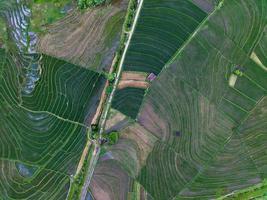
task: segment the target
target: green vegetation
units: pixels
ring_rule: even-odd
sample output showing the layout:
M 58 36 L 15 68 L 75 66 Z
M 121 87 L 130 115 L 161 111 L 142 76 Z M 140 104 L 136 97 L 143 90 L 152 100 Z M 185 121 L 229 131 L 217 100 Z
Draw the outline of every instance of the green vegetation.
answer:
M 124 69 L 128 71 L 143 71 L 160 73 L 157 79 L 153 81 L 143 101 L 137 101 L 138 95 L 121 90 L 117 90 L 111 106 L 129 117 L 133 110 L 137 110 L 133 117 L 138 116 L 137 121 L 150 132 L 159 139 L 141 169 L 138 173 L 138 180 L 155 200 L 170 199 L 210 199 L 229 194 L 234 191 L 252 186 L 266 179 L 267 159 L 265 148 L 267 140 L 266 134 L 267 82 L 267 72 L 250 58 L 251 52 L 256 51 L 261 61 L 266 61 L 266 55 L 265 50 L 267 5 L 265 1 L 254 1 L 246 0 L 241 2 L 237 1 L 221 1 L 209 17 L 193 4 L 188 1 L 179 2 L 179 8 L 172 11 L 169 7 L 175 7 L 176 1 L 169 2 L 163 10 L 164 1 L 145 1 L 142 10 L 125 62 Z M 127 140 L 122 136 L 118 143 L 111 148 L 112 155 L 128 173 L 130 177 L 134 177 L 133 168 L 140 165 L 133 152 L 128 160 L 136 161 L 129 166 L 122 161 L 126 153 L 120 152 L 127 145 L 122 145 Z M 233 88 L 229 86 L 228 79 L 237 63 L 245 69 L 233 72 L 239 76 Z M 176 22 L 173 16 L 179 16 L 184 19 Z M 164 21 L 160 25 L 154 26 L 156 21 Z M 143 107 L 138 112 L 141 102 Z M 180 132 L 179 137 L 174 133 Z M 186 26 L 181 25 L 186 22 Z
M 124 70 L 129 71 L 138 71 L 158 74 L 164 66 L 172 57 L 175 53 L 187 40 L 201 22 L 206 17 L 206 13 L 200 9 L 190 1 L 178 0 L 174 1 L 170 0 L 153 0 L 151 1 L 144 1 L 144 2 L 131 43 L 126 55 Z M 134 9 L 136 3 L 132 2 Z M 129 20 L 130 22 L 132 17 L 131 16 Z M 129 25 L 125 26 L 129 28 Z
M 118 41 L 120 37 L 120 34 L 122 30 L 122 26 L 124 21 L 125 15 L 125 10 L 123 10 L 110 17 L 107 22 L 104 30 L 103 33 L 105 39 L 104 43 L 106 44 L 104 45 L 110 46 L 114 45 L 114 41 Z
M 141 198 L 140 199 L 141 193 L 141 186 L 137 181 L 133 181 L 132 185 L 131 192 L 128 193 L 128 195 L 127 200 L 140 200 Z
M 111 145 L 113 145 L 117 143 L 119 138 L 119 132 L 114 131 L 103 135 L 103 137 L 107 139 L 108 140 L 108 144 Z
M 267 59 L 266 46 L 267 4 L 266 0 L 221 0 L 200 1 L 196 0 L 145 0 L 134 34 L 123 65 L 125 70 L 155 73 L 157 77 L 147 90 L 129 87 L 115 91 L 112 107 L 117 110 L 114 118 L 107 118 L 112 130 L 120 130 L 102 134 L 108 143 L 96 149 L 91 148 L 80 172 L 73 177 L 87 139 L 99 140 L 99 128 L 97 124 L 91 126 L 92 132 L 88 137 L 90 121 L 97 107 L 106 79 L 110 83 L 105 93 L 110 94 L 112 90 L 115 74 L 97 73 L 81 67 L 46 55 L 42 55 L 41 70 L 36 70 L 30 75 L 20 63 L 24 64 L 16 54 L 11 55 L 0 48 L 0 137 L 0 199 L 47 199 L 52 200 L 75 199 L 79 199 L 82 187 L 88 174 L 88 168 L 94 152 L 98 155 L 100 149 L 100 158 L 97 162 L 90 188 L 96 199 L 103 199 L 103 195 L 109 199 L 143 199 L 142 194 L 149 193 L 143 198 L 158 200 L 205 199 L 266 199 L 267 159 L 267 73 L 265 68 Z M 97 40 L 102 36 L 96 28 L 97 33 L 93 38 L 88 32 L 87 25 L 95 25 L 103 19 L 99 12 L 94 9 L 85 17 L 95 15 L 94 24 L 84 21 L 83 34 L 79 31 L 70 37 L 71 43 L 86 47 L 90 43 L 97 44 L 107 40 Z M 131 1 L 119 49 L 116 54 L 115 71 L 128 38 L 136 7 L 136 1 Z M 110 49 L 104 45 L 91 54 L 86 51 L 64 49 L 69 59 L 80 60 L 69 55 L 76 51 L 92 60 L 91 55 L 97 55 L 97 63 L 102 63 L 101 52 L 104 48 L 109 53 Z M 117 14 L 100 10 L 105 17 L 116 16 L 107 22 L 108 26 L 97 26 L 106 35 L 123 15 L 119 8 Z M 45 24 L 61 18 L 51 12 Z M 238 77 L 233 85 L 229 86 L 229 78 L 234 72 Z M 77 27 L 70 30 L 61 24 L 58 30 L 69 30 L 65 34 L 74 33 Z M 32 93 L 28 94 L 24 89 L 26 82 L 28 87 L 35 87 Z M 77 35 L 91 41 L 82 44 Z M 86 12 L 77 11 L 76 16 L 83 17 Z M 92 1 L 86 1 L 86 7 L 93 5 Z M 76 24 L 75 18 L 71 23 L 67 17 L 67 24 Z M 90 61 L 81 58 L 82 62 L 87 65 Z M 233 71 L 233 67 L 238 65 L 243 67 Z M 58 44 L 63 38 L 56 40 L 50 39 Z M 42 0 L 39 4 L 47 4 Z M 110 32 L 113 38 L 115 32 Z M 62 49 L 62 43 L 57 46 Z
M 114 81 L 116 74 L 117 73 L 111 73 L 103 72 L 103 74 L 108 81 L 110 82 Z
M 75 168 L 83 149 L 86 136 L 84 127 L 78 124 L 70 122 L 43 111 L 34 111 L 22 108 L 21 106 L 23 100 L 24 104 L 26 100 L 21 98 L 21 86 L 19 82 L 20 67 L 17 67 L 12 57 L 1 49 L 0 54 L 0 68 L 1 72 L 0 81 L 0 107 L 1 119 L 0 117 L 1 147 L 0 152 L 1 162 L 0 183 L 1 184 L 0 193 L 1 198 L 8 199 L 23 199 L 27 198 L 38 199 L 65 199 L 68 191 L 70 175 L 74 173 Z M 47 99 L 43 98 L 44 102 L 52 107 L 56 105 Z M 25 165 L 18 171 L 18 163 Z M 71 85 L 64 79 L 67 87 Z M 28 176 L 21 176 L 26 172 Z
M 46 26 L 53 23 L 58 20 L 62 18 L 67 14 L 69 10 L 73 9 L 75 7 L 72 0 L 31 0 L 30 3 L 31 10 L 32 14 L 31 21 L 30 30 L 39 34 L 44 34 L 46 31 Z
M 35 88 L 34 92 L 30 95 L 25 95 L 22 97 L 23 101 L 23 106 L 29 109 L 36 111 L 42 111 L 46 110 L 66 119 L 72 120 L 78 122 L 83 123 L 86 116 L 88 115 L 87 110 L 95 105 L 97 98 L 92 98 L 101 95 L 101 89 L 105 82 L 105 80 L 103 76 L 99 74 L 60 60 L 58 60 L 52 57 L 44 55 L 42 59 L 42 76 Z M 66 87 L 66 81 L 70 86 L 72 87 Z
M 0 110 L 1 116 L 0 120 L 1 144 L 0 155 L 1 159 L 0 163 L 3 170 L 0 173 L 0 197 L 6 199 L 23 199 L 27 198 L 40 199 L 62 200 L 66 198 L 71 177 L 74 173 L 85 144 L 87 127 L 83 123 L 90 114 L 86 109 L 89 109 L 91 95 L 95 95 L 93 91 L 101 81 L 100 76 L 95 73 L 59 60 L 43 55 L 43 61 L 41 77 L 36 86 L 35 90 L 32 95 L 27 95 L 21 92 L 21 85 L 19 75 L 21 75 L 21 67 L 17 67 L 12 57 L 2 49 L 0 52 L 0 70 L 1 74 L 0 79 Z M 83 111 L 75 110 L 83 107 Z M 83 87 L 76 85 L 81 83 Z M 60 106 L 62 102 L 65 106 Z
M 78 0 L 78 5 L 80 9 L 85 9 L 101 5 L 101 4 L 105 3 L 106 0 Z
M 5 22 L 0 18 L 0 49 L 4 44 L 5 46 L 5 44 L 7 41 L 7 31 Z
M 112 102 L 112 108 L 119 110 L 119 111 L 127 116 L 132 117 L 130 118 L 134 119 L 136 118 L 139 111 L 139 106 L 140 106 L 143 99 L 144 93 L 145 95 L 145 90 L 140 88 L 134 88 L 128 87 L 116 91 Z
M 262 1 L 253 2 L 246 0 L 241 3 L 237 1 L 225 1 L 199 28 L 197 33 L 190 40 L 182 51 L 178 51 L 160 75 L 152 84 L 146 96 L 138 118 L 139 122 L 161 140 L 154 148 L 139 175 L 138 180 L 155 199 L 212 199 L 261 182 L 267 177 L 267 155 L 263 149 L 267 142 L 266 133 L 266 115 L 267 73 L 249 58 L 252 50 L 256 48 L 266 25 L 267 12 L 261 13 L 261 9 L 267 6 L 266 2 Z M 232 66 L 236 66 L 238 62 L 245 69 L 242 75 L 238 77 L 234 88 L 229 86 L 227 77 L 232 73 Z M 230 20 L 236 13 L 237 8 L 239 20 Z M 256 21 L 250 19 L 251 12 L 255 14 Z M 182 133 L 178 136 L 174 134 L 178 129 Z M 229 22 L 226 27 L 221 21 Z M 248 11 L 247 6 L 252 6 Z
M 234 74 L 241 77 L 243 76 L 243 72 L 237 69 L 237 70 L 234 71 Z
M 109 94 L 107 95 L 111 94 L 111 93 L 113 89 L 113 85 L 112 84 L 108 85 L 108 87 L 106 89 L 106 94 Z
M 70 190 L 68 196 L 68 200 L 75 200 L 80 198 L 80 194 L 84 183 L 86 179 L 86 176 L 87 172 L 92 156 L 94 147 L 91 145 L 89 150 L 88 153 L 87 158 L 86 158 L 80 171 L 77 175 L 73 177 L 73 181 L 72 181 Z
M 135 14 L 137 7 L 138 1 L 136 0 L 130 0 L 129 3 L 126 17 L 125 21 L 124 26 L 125 31 L 130 31 L 130 30 L 132 26 L 133 21 L 135 16 Z
M 253 199 L 265 199 L 267 196 L 267 183 L 266 179 L 261 183 L 256 185 L 236 192 L 232 195 L 225 197 L 218 198 L 218 200 L 236 200 Z
M 128 51 L 127 51 L 123 69 L 126 71 L 137 71 L 158 74 L 164 66 L 169 61 L 179 48 L 181 48 L 191 34 L 206 16 L 206 13 L 189 1 L 178 0 L 178 1 L 161 1 L 160 2 L 156 1 L 145 1 L 140 14 Z M 137 97 L 133 97 L 130 94 L 127 101 L 127 95 L 124 95 L 125 100 L 120 97 L 120 101 L 118 98 L 114 98 L 114 104 L 117 108 L 121 107 L 119 110 L 128 116 L 136 118 L 141 105 L 143 97 L 139 96 L 140 92 Z M 137 1 L 133 0 L 130 3 L 128 10 L 128 14 L 126 18 L 125 29 L 129 31 L 133 18 L 137 4 Z M 128 36 L 126 32 L 122 37 L 122 41 L 120 49 L 124 49 L 124 43 L 127 39 Z M 130 112 L 125 109 L 132 103 Z M 119 51 L 117 55 L 121 55 L 123 51 Z M 138 98 L 138 101 L 132 101 L 134 98 Z M 120 103 L 124 104 L 125 101 L 125 105 L 117 105 Z M 144 91 L 143 96 L 146 95 Z

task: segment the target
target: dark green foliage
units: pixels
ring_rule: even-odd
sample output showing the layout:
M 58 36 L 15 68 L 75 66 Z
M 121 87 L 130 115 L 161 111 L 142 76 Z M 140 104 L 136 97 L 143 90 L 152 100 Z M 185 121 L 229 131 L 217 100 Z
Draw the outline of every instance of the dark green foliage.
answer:
M 28 199 L 26 198 L 39 199 L 43 198 L 57 200 L 66 197 L 69 184 L 69 176 L 74 173 L 75 167 L 78 161 L 84 145 L 85 137 L 85 128 L 76 124 L 65 121 L 45 112 L 32 112 L 20 107 L 21 98 L 19 81 L 18 80 L 19 69 L 8 54 L 1 50 L 0 53 L 0 69 L 1 73 L 0 80 L 0 130 L 1 136 L 0 147 L 0 156 L 2 159 L 0 162 L 3 171 L 0 172 L 0 197 L 6 199 Z M 27 168 L 34 174 L 29 178 L 25 177 L 17 170 L 16 162 L 22 163 L 25 169 Z
M 41 78 L 35 88 L 34 92 L 30 95 L 23 95 L 23 106 L 36 111 L 47 111 L 55 113 L 57 115 L 67 119 L 83 123 L 87 114 L 88 109 L 96 109 L 97 101 L 101 93 L 105 80 L 103 76 L 95 72 L 90 71 L 84 68 L 44 55 L 42 61 L 42 71 Z
M 219 8 L 202 25 L 184 48 L 160 74 L 152 83 L 146 96 L 137 121 L 161 140 L 161 146 L 155 146 L 139 176 L 139 181 L 152 196 L 155 200 L 176 199 L 213 199 L 220 195 L 226 195 L 236 190 L 249 187 L 262 181 L 267 177 L 267 155 L 266 151 L 267 109 L 267 74 L 264 68 L 251 59 L 251 52 L 255 45 L 261 60 L 265 60 L 265 55 L 263 41 L 267 19 L 266 1 L 222 1 Z M 196 171 L 185 175 L 181 172 L 189 167 L 174 163 L 177 157 L 184 159 L 190 167 L 195 166 Z M 242 67 L 239 72 L 234 86 L 229 84 L 229 78 L 237 65 Z M 174 134 L 176 130 L 180 130 L 182 134 L 177 138 Z M 171 153 L 167 152 L 165 145 Z M 185 180 L 184 184 L 179 182 Z M 146 64 L 146 60 L 141 62 Z
M 80 9 L 84 9 L 96 6 L 103 4 L 106 0 L 78 0 L 78 5 Z
M 115 94 L 112 104 L 112 107 L 118 110 L 127 116 L 132 117 L 130 118 L 135 119 L 137 116 L 143 97 L 145 93 L 145 91 L 144 89 L 136 88 L 132 88 L 129 87 L 119 90 L 116 91 Z
M 106 94 L 111 94 L 112 90 L 113 90 L 113 86 L 111 85 L 109 85 L 106 89 Z
M 150 0 L 144 2 L 132 40 L 126 55 L 124 69 L 128 71 L 132 71 L 153 72 L 154 74 L 158 74 L 164 66 L 172 57 L 175 53 L 183 44 L 206 16 L 206 13 L 201 10 L 190 1 L 186 0 Z
M 112 132 L 104 135 L 105 138 L 107 138 L 108 142 L 109 145 L 113 145 L 117 143 L 119 138 L 119 133 L 115 131 Z
M 146 189 L 151 194 L 158 200 L 172 199 L 176 195 L 176 191 L 181 190 L 191 179 L 193 177 L 197 174 L 197 170 L 195 166 L 191 164 L 185 159 L 183 159 L 181 155 L 174 151 L 166 145 L 164 143 L 158 142 L 151 153 L 146 162 L 146 166 L 142 168 L 141 175 L 138 180 Z
M 134 19 L 135 13 L 137 6 L 137 0 L 130 0 L 128 8 L 128 12 L 126 17 L 125 26 L 126 26 L 125 29 L 129 31 L 132 25 Z

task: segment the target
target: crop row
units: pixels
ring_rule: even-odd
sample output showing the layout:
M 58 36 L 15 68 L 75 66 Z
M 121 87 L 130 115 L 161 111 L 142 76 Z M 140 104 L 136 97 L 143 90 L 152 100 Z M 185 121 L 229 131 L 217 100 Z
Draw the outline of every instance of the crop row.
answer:
M 2 50 L 0 52 L 0 114 L 1 131 L 0 152 L 1 173 L 0 178 L 0 197 L 6 199 L 65 199 L 67 194 L 70 180 L 75 171 L 86 140 L 86 124 L 82 125 L 94 111 L 94 105 L 97 101 L 96 91 L 101 90 L 103 79 L 96 73 L 44 55 L 40 79 L 32 94 L 21 94 L 21 83 L 22 78 L 19 78 L 21 68 L 14 63 L 14 59 L 7 53 Z

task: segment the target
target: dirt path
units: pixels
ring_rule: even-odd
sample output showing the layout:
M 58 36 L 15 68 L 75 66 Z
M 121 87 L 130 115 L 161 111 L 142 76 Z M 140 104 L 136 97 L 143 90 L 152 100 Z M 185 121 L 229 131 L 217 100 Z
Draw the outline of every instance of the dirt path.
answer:
M 116 75 L 114 84 L 113 89 L 110 95 L 106 104 L 106 107 L 104 111 L 100 126 L 100 137 L 101 137 L 104 130 L 105 124 L 105 123 L 109 110 L 110 109 L 112 100 L 118 85 L 120 77 L 122 72 L 122 68 L 124 63 L 125 57 L 134 31 L 137 23 L 138 19 L 143 3 L 144 0 L 140 0 L 137 8 L 136 13 L 132 27 L 132 28 L 129 32 L 128 40 L 127 40 L 118 68 Z
M 89 167 L 88 167 L 86 176 L 86 180 L 82 188 L 81 194 L 81 198 L 79 199 L 84 200 L 86 199 L 86 197 L 90 183 L 91 179 L 93 175 L 94 170 L 98 160 L 100 152 L 100 148 L 99 144 L 96 143 L 98 142 L 94 142 L 94 149 L 92 157 L 90 161 Z
M 88 151 L 92 143 L 88 138 L 88 140 L 84 149 L 78 165 L 75 176 L 78 175 L 84 163 L 86 156 L 88 155 Z
M 100 129 L 99 133 L 101 138 L 104 130 L 105 124 L 111 105 L 112 100 L 115 93 L 116 88 L 117 88 L 122 71 L 122 67 L 124 62 L 126 53 L 128 49 L 132 36 L 136 26 L 137 22 L 143 3 L 144 0 L 140 0 L 137 8 L 136 13 L 132 27 L 131 31 L 129 31 L 129 36 L 127 41 L 121 58 L 120 61 L 116 75 L 114 85 L 111 93 L 105 102 L 105 107 L 102 113 L 101 112 L 100 125 Z M 100 151 L 100 145 L 96 142 L 95 149 L 95 150 L 90 163 L 88 172 L 86 176 L 86 180 L 84 185 L 82 189 L 81 196 L 80 200 L 85 200 L 87 192 L 96 164 L 99 157 Z
M 106 98 L 107 98 L 106 91 L 107 88 L 109 83 L 108 80 L 107 80 L 105 84 L 104 88 L 102 92 L 99 104 L 95 114 L 92 120 L 91 124 L 98 124 L 98 121 L 102 112 Z M 118 56 L 115 56 L 112 62 L 112 64 L 110 68 L 109 73 L 112 73 L 114 71 L 114 67 L 117 57 Z

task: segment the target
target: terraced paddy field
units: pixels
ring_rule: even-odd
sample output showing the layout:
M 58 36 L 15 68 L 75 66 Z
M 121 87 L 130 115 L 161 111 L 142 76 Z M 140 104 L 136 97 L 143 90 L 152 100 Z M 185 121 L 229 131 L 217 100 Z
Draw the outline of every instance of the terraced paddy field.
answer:
M 35 88 L 34 92 L 30 94 L 24 94 L 22 98 L 22 106 L 28 109 L 36 111 L 44 111 L 51 112 L 63 118 L 83 123 L 85 118 L 92 118 L 97 107 L 99 98 L 105 83 L 105 80 L 103 76 L 95 72 L 90 71 L 86 69 L 49 56 L 44 55 L 41 62 L 41 78 Z M 90 111 L 88 116 L 88 110 Z
M 145 163 L 138 172 L 137 180 L 155 200 L 178 199 L 213 199 L 257 184 L 266 179 L 266 152 L 264 148 L 266 141 L 266 125 L 267 73 L 265 67 L 266 56 L 265 49 L 266 44 L 267 2 L 262 0 L 252 1 L 248 0 L 240 1 L 229 1 L 225 0 L 214 7 L 214 11 L 205 11 L 208 17 L 198 26 L 195 32 L 186 42 L 182 48 L 177 48 L 172 57 L 162 64 L 165 68 L 153 72 L 159 74 L 147 91 L 137 115 L 137 123 L 157 139 L 148 155 Z M 151 73 L 156 65 L 150 63 L 149 57 L 139 47 L 140 56 L 136 56 L 139 68 L 129 68 L 127 57 L 124 66 L 126 70 L 139 71 L 149 69 Z M 120 98 L 120 105 L 116 108 L 123 107 L 130 100 L 130 94 Z M 158 26 L 159 31 L 166 32 L 165 26 Z M 145 15 L 146 0 L 141 18 Z M 123 168 L 127 171 L 127 163 L 122 163 Z M 134 101 L 136 107 L 140 106 L 140 101 Z M 128 48 L 128 59 L 132 49 Z M 133 36 L 132 45 L 136 42 Z M 139 32 L 137 25 L 135 33 Z M 159 40 L 153 44 L 161 43 Z M 130 116 L 128 112 L 123 114 Z M 162 19 L 167 18 L 167 14 Z M 162 48 L 156 52 L 161 52 Z
M 137 115 L 139 110 L 139 105 L 141 104 L 143 97 L 145 93 L 145 89 L 139 88 L 129 87 L 125 87 L 127 88 L 120 89 L 116 91 L 112 104 L 112 106 L 113 108 L 118 110 L 125 115 L 130 117 L 134 119 Z
M 130 71 L 158 75 L 161 71 L 188 41 L 195 31 L 214 9 L 217 3 L 214 1 L 187 1 L 181 0 L 176 1 L 150 0 L 145 0 L 141 10 L 141 12 L 128 49 L 126 55 L 123 66 L 124 72 Z M 142 101 L 138 101 L 135 103 L 136 109 L 138 111 Z M 136 119 L 136 114 L 130 116 Z M 129 96 L 130 99 L 135 97 Z M 122 113 L 124 111 L 119 109 Z M 129 114 L 124 112 L 125 115 Z
M 189 0 L 184 1 L 180 0 L 176 1 L 168 0 L 145 0 L 140 15 L 139 20 L 129 47 L 124 64 L 124 70 L 133 71 L 138 71 L 158 74 L 168 61 L 190 36 L 201 22 L 208 15 Z
M 83 12 L 79 10 L 75 10 L 62 19 L 48 27 L 46 34 L 40 38 L 38 46 L 39 51 L 52 56 L 63 59 L 75 64 L 97 71 L 108 70 L 112 62 L 116 50 L 119 44 L 120 35 L 124 21 L 128 0 L 112 1 L 110 5 L 102 6 L 97 8 L 93 8 Z
M 66 199 L 69 187 L 71 177 L 75 172 L 81 155 L 86 142 L 87 127 L 85 123 L 88 119 L 89 114 L 95 110 L 89 108 L 92 104 L 85 103 L 91 101 L 90 91 L 102 84 L 95 72 L 91 72 L 83 68 L 69 64 L 65 62 L 56 60 L 48 56 L 44 56 L 44 61 L 40 78 L 40 85 L 38 81 L 33 94 L 25 94 L 21 92 L 21 68 L 14 61 L 14 57 L 0 49 L 0 130 L 1 134 L 0 147 L 0 199 Z M 65 103 L 64 107 L 60 107 L 58 101 L 61 98 L 65 99 Z M 84 80 L 87 84 L 78 81 L 72 76 L 73 72 L 80 80 Z M 80 83 L 84 86 L 79 88 L 79 97 L 76 90 Z M 77 110 L 79 106 L 83 107 L 83 112 Z M 63 67 L 65 73 L 61 72 Z M 98 98 L 96 94 L 94 98 Z
M 116 89 L 110 113 L 105 112 L 100 131 L 106 123 L 106 130 L 102 133 L 107 139 L 106 143 L 100 146 L 97 140 L 93 141 L 96 145 L 87 158 L 90 163 L 87 175 L 80 179 L 91 185 L 88 190 L 85 186 L 85 194 L 89 189 L 96 200 L 149 200 L 214 199 L 231 195 L 238 196 L 239 192 L 265 182 L 267 174 L 266 132 L 267 128 L 267 96 L 266 47 L 267 4 L 266 0 L 189 0 L 144 0 L 144 4 L 125 59 L 121 81 L 128 81 L 127 76 L 149 84 L 144 88 L 138 88 L 131 84 Z M 39 62 L 21 66 L 15 54 L 9 54 L 0 49 L 0 199 L 66 199 L 73 176 L 77 170 L 79 160 L 84 160 L 82 153 L 88 139 L 91 121 L 96 110 L 105 82 L 104 76 L 94 71 L 101 71 L 109 65 L 114 52 L 117 34 L 125 13 L 122 7 L 127 5 L 125 1 L 118 1 L 107 7 L 103 6 L 81 14 L 77 10 L 61 21 L 51 26 L 51 31 L 38 42 L 41 48 L 51 56 L 43 55 Z M 112 146 L 108 134 L 114 130 L 118 139 Z M 78 172 L 84 170 L 81 163 Z M 107 103 L 108 112 L 111 96 Z M 108 37 L 100 37 L 106 32 Z M 59 43 L 64 37 L 66 42 Z M 86 179 L 92 175 L 92 180 Z

